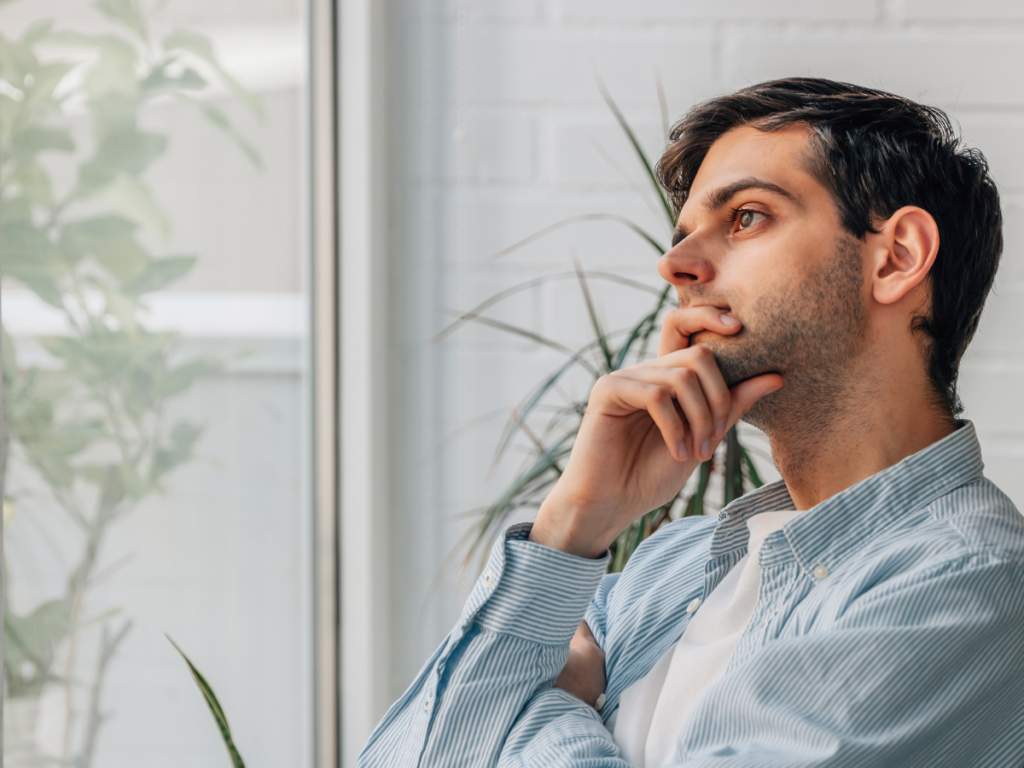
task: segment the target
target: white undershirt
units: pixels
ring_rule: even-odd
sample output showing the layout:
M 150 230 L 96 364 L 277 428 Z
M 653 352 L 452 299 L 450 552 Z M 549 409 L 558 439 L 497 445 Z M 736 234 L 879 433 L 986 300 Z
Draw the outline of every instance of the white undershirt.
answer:
M 709 687 L 723 676 L 735 649 L 752 616 L 757 601 L 761 575 L 758 555 L 766 537 L 798 515 L 800 511 L 776 511 L 757 514 L 746 520 L 750 535 L 747 554 L 742 557 L 697 609 L 680 639 L 665 653 L 648 674 L 623 691 L 618 710 L 609 726 L 624 758 L 635 768 L 661 768 L 674 762 L 678 735 L 696 703 Z

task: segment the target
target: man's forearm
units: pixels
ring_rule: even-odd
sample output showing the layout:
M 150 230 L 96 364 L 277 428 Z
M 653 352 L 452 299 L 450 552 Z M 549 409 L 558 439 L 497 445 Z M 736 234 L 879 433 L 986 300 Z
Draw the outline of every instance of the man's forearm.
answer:
M 585 560 L 526 541 L 530 526 L 513 526 L 494 549 L 468 600 L 458 624 L 403 697 L 392 707 L 374 733 L 359 760 L 360 766 L 495 766 L 507 736 L 524 707 L 539 692 L 549 688 L 565 664 L 571 639 L 605 571 L 606 559 Z

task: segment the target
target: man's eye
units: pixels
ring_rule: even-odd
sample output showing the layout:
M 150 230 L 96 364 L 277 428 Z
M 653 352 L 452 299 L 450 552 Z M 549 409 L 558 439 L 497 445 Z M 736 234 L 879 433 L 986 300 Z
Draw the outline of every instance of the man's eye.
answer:
M 738 224 L 738 228 L 742 230 L 750 227 L 758 223 L 766 217 L 763 213 L 752 210 L 740 210 L 737 218 Z M 755 217 L 762 217 L 759 219 Z

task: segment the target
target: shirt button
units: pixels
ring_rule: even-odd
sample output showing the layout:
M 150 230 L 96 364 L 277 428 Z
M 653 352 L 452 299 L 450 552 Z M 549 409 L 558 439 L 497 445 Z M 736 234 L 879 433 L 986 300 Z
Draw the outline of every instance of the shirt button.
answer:
M 430 706 L 431 701 L 429 696 L 428 696 L 424 699 L 424 703 L 423 708 L 425 712 L 429 712 Z
M 483 583 L 486 589 L 490 589 L 494 582 L 494 577 L 491 571 L 488 570 L 483 573 Z
M 687 613 L 692 615 L 697 611 L 700 606 L 702 602 L 700 598 L 696 598 L 690 602 L 687 608 Z
M 819 580 L 822 580 L 829 576 L 830 572 L 826 566 L 822 564 L 819 564 L 814 567 L 813 572 L 814 577 Z

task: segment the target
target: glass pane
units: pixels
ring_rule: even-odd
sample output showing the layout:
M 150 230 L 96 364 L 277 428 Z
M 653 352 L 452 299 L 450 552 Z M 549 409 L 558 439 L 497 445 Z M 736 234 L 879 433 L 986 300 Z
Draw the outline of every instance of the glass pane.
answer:
M 218 729 L 183 660 L 164 634 L 179 644 L 214 688 L 248 767 L 311 764 L 310 437 L 307 250 L 308 125 L 306 4 L 300 0 L 102 0 L 19 0 L 0 7 L 0 184 L 2 195 L 4 429 L 2 446 L 6 569 L 4 764 L 10 766 L 223 766 L 229 763 Z

